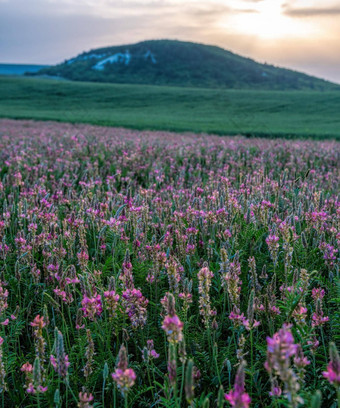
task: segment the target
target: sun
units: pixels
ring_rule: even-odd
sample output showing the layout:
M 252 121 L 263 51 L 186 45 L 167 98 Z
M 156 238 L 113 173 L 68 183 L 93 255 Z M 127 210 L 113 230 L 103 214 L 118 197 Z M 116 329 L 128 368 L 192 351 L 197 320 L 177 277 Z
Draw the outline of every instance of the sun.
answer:
M 242 32 L 242 34 L 254 35 L 263 39 L 274 39 L 292 37 L 304 37 L 311 34 L 314 28 L 300 20 L 296 20 L 285 15 L 282 6 L 285 1 L 277 0 L 262 0 L 261 2 L 257 2 L 252 5 L 251 9 L 239 8 L 235 13 L 235 15 L 228 20 L 227 24 L 230 29 L 230 23 L 232 23 L 233 30 Z

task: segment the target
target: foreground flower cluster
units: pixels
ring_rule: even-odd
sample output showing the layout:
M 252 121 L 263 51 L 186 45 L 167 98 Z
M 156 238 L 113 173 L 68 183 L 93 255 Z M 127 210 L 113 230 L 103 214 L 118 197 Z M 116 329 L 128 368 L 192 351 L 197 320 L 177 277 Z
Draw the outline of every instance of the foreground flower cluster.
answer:
M 339 262 L 340 222 L 340 145 L 335 142 L 290 141 L 172 134 L 163 132 L 142 132 L 77 125 L 1 120 L 0 125 L 0 392 L 3 406 L 72 407 L 238 407 L 336 407 L 340 399 L 340 361 L 336 343 L 340 339 Z

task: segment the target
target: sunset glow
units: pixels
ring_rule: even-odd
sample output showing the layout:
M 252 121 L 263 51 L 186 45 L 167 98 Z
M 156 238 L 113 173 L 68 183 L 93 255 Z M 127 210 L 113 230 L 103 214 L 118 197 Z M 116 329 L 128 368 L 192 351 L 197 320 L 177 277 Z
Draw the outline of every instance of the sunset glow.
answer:
M 254 4 L 252 9 L 248 9 L 244 8 L 239 10 L 239 12 L 227 19 L 229 27 L 231 21 L 232 23 L 232 27 L 238 31 L 259 37 L 260 38 L 266 40 L 277 40 L 281 38 L 295 38 L 306 37 L 317 32 L 317 28 L 310 22 L 298 21 L 284 15 L 283 10 L 283 1 L 264 0 Z

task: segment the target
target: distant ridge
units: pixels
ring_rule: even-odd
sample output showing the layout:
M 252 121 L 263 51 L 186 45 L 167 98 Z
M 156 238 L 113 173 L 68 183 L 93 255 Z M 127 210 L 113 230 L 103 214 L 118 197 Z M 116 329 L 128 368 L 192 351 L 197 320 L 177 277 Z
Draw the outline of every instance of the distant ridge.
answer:
M 23 75 L 26 73 L 34 73 L 44 68 L 50 67 L 48 65 L 36 64 L 22 64 L 0 63 L 0 75 Z
M 133 44 L 109 47 L 92 50 L 81 54 L 60 64 L 42 69 L 38 74 L 57 76 L 78 81 L 88 81 L 118 83 L 162 85 L 194 87 L 247 89 L 282 90 L 340 90 L 340 85 L 335 84 L 303 73 L 266 64 L 261 64 L 249 58 L 245 58 L 216 46 L 171 40 L 153 40 Z

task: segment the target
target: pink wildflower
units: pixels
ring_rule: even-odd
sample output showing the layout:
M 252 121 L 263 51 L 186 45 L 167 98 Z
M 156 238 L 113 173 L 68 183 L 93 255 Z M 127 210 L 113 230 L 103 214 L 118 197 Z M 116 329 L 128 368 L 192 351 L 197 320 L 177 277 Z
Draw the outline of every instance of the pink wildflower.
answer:
M 90 298 L 86 296 L 85 295 L 81 303 L 82 305 L 82 310 L 84 314 L 84 316 L 89 318 L 89 320 L 94 321 L 96 317 L 101 315 L 103 309 L 102 308 L 102 303 L 101 296 L 98 294 Z
M 328 379 L 329 382 L 335 386 L 339 387 L 340 385 L 340 359 L 339 354 L 334 343 L 330 343 L 330 361 L 327 367 L 327 371 L 323 372 L 323 376 Z
M 234 389 L 227 394 L 225 394 L 225 399 L 230 403 L 232 407 L 239 408 L 249 408 L 251 400 L 249 396 L 245 391 L 245 375 L 244 371 L 245 363 L 243 361 L 239 367 L 235 379 Z
M 79 395 L 79 400 L 78 407 L 81 408 L 92 408 L 93 406 L 89 404 L 94 398 L 92 394 L 90 392 L 89 394 L 85 392 L 80 392 Z
M 164 318 L 162 328 L 165 332 L 168 337 L 168 341 L 172 343 L 177 343 L 181 341 L 182 341 L 183 337 L 182 330 L 184 325 L 183 324 L 180 320 L 176 314 L 172 316 L 168 315 Z
M 113 380 L 116 382 L 117 386 L 123 394 L 129 391 L 129 390 L 134 384 L 136 379 L 136 375 L 133 369 L 129 368 L 128 369 L 127 353 L 126 348 L 122 345 L 119 352 L 118 358 L 118 362 L 117 367 L 115 371 L 112 375 Z
M 133 288 L 132 290 L 128 289 L 123 292 L 122 296 L 124 300 L 125 311 L 129 318 L 134 329 L 135 328 L 146 325 L 147 315 L 147 306 L 149 302 L 142 294 L 140 290 Z

